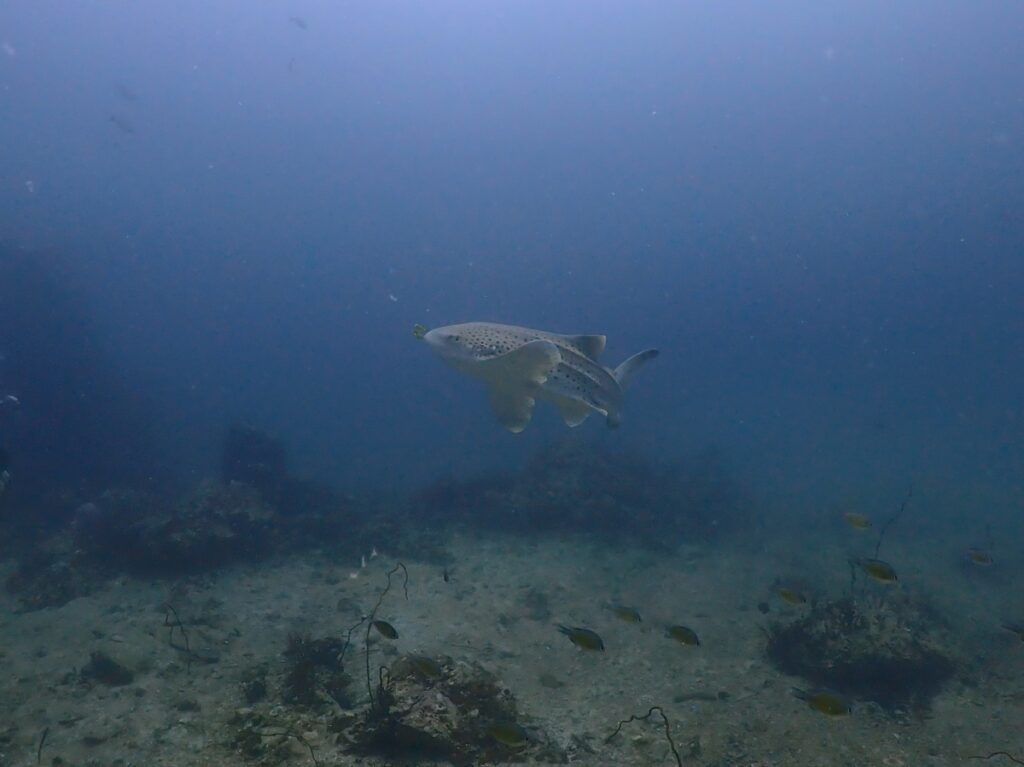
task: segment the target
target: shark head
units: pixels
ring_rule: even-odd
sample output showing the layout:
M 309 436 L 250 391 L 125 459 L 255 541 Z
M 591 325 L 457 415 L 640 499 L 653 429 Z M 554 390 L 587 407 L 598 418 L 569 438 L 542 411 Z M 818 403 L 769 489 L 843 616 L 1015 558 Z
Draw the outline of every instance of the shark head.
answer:
M 423 341 L 430 347 L 433 352 L 447 362 L 463 361 L 471 361 L 474 357 L 472 348 L 458 331 L 458 326 L 446 326 L 428 331 L 423 337 Z
M 426 333 L 422 338 L 436 355 L 449 364 L 456 368 L 464 371 L 478 363 L 492 359 L 512 351 L 533 339 L 524 335 L 521 339 L 499 327 L 484 323 L 466 323 L 436 328 Z

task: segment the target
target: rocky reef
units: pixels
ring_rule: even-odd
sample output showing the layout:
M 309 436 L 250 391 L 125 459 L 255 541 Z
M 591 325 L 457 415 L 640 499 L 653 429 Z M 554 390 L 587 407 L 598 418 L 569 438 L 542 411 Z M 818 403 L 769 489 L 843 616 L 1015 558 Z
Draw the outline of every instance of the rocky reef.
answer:
M 56 606 L 88 593 L 110 576 L 121 573 L 143 576 L 180 576 L 205 572 L 234 563 L 258 561 L 274 555 L 308 549 L 343 550 L 356 556 L 367 548 L 364 538 L 371 532 L 355 501 L 323 485 L 286 474 L 283 448 L 277 441 L 250 428 L 233 427 L 226 440 L 224 451 L 224 480 L 203 480 L 178 500 L 129 488 L 113 487 L 83 503 L 72 494 L 60 498 L 74 512 L 64 512 L 65 525 L 23 545 L 19 563 L 6 582 L 8 590 L 17 595 L 25 610 Z
M 221 484 L 212 480 L 202 483 L 175 508 L 164 508 L 159 501 L 153 501 L 130 491 L 109 491 L 95 501 L 78 508 L 72 527 L 75 544 L 83 554 L 112 568 L 150 574 L 199 572 L 241 559 L 258 557 L 268 551 L 273 512 L 255 489 L 240 483 Z
M 258 490 L 269 503 L 276 504 L 280 500 L 288 480 L 287 455 L 283 443 L 278 439 L 250 425 L 236 424 L 229 428 L 222 450 L 221 463 L 221 478 L 224 483 L 240 482 Z
M 947 653 L 949 645 L 947 628 L 937 612 L 919 598 L 896 593 L 855 599 L 850 596 L 816 603 L 805 615 L 789 623 L 774 623 L 768 631 L 767 655 L 775 667 L 784 673 L 805 678 L 812 686 L 828 688 L 861 701 L 871 701 L 890 711 L 924 709 L 956 671 L 956 662 Z
M 293 633 L 283 655 L 284 663 L 253 666 L 240 690 L 245 704 L 228 720 L 233 732 L 231 747 L 250 764 L 274 765 L 304 750 L 316 760 L 324 750 L 334 748 L 356 755 L 410 763 L 447 763 L 460 767 L 478 764 L 532 761 L 565 764 L 566 756 L 541 729 L 522 724 L 513 693 L 501 687 L 494 676 L 478 664 L 441 657 L 401 655 L 387 665 L 373 665 L 365 684 L 361 668 L 353 679 L 342 666 L 350 642 L 337 637 L 314 638 Z M 313 723 L 326 723 L 332 742 L 315 735 Z
M 148 577 L 183 576 L 298 551 L 326 548 L 357 557 L 378 545 L 393 553 L 446 564 L 443 540 L 447 528 L 513 531 L 525 535 L 569 532 L 620 541 L 626 536 L 641 545 L 668 550 L 683 542 L 706 540 L 740 526 L 747 517 L 749 505 L 720 455 L 709 453 L 676 463 L 653 462 L 631 453 L 612 453 L 570 441 L 539 452 L 520 473 L 465 481 L 443 480 L 418 493 L 399 509 L 373 507 L 321 484 L 289 475 L 283 444 L 251 427 L 233 426 L 226 435 L 221 463 L 222 478 L 202 481 L 178 498 L 116 486 L 90 498 L 61 495 L 65 525 L 19 547 L 19 565 L 6 584 L 27 610 L 59 605 L 89 592 L 106 578 L 119 573 Z
M 514 694 L 498 685 L 496 678 L 477 663 L 454 661 L 449 657 L 428 658 L 417 656 L 401 656 L 388 667 L 380 669 L 374 702 L 358 714 L 338 720 L 339 742 L 351 753 L 397 759 L 415 757 L 419 760 L 445 761 L 457 766 L 490 763 L 537 761 L 547 763 L 566 763 L 566 757 L 541 730 L 521 725 Z
M 253 765 L 277 764 L 292 749 L 301 745 L 317 763 L 317 749 L 310 741 L 321 728 L 310 729 L 311 722 L 326 723 L 333 742 L 320 748 L 338 748 L 347 753 L 402 763 L 438 762 L 461 766 L 532 760 L 547 763 L 566 763 L 567 757 L 540 728 L 522 723 L 513 692 L 499 685 L 497 678 L 477 662 L 454 660 L 450 656 L 398 655 L 391 642 L 399 637 L 395 627 L 376 616 L 394 586 L 408 599 L 408 569 L 400 561 L 387 574 L 374 606 L 347 630 L 345 637 L 312 638 L 309 634 L 291 633 L 281 662 L 261 663 L 251 668 L 240 689 L 246 704 L 228 721 L 234 732 L 231 747 Z M 355 674 L 345 667 L 348 658 L 354 659 Z
M 633 453 L 613 453 L 569 440 L 537 453 L 522 472 L 461 481 L 449 478 L 438 482 L 413 497 L 412 509 L 417 519 L 443 525 L 510 530 L 525 533 L 560 531 L 633 538 L 635 542 L 654 547 L 671 546 L 685 540 L 707 540 L 724 531 L 738 527 L 747 517 L 745 497 L 720 453 L 709 452 L 676 462 L 655 462 Z

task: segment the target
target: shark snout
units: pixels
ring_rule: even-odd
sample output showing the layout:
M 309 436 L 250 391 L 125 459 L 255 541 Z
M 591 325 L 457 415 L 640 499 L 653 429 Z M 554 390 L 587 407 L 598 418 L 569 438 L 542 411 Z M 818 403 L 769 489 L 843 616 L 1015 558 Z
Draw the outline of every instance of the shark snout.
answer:
M 427 332 L 422 339 L 429 346 L 436 351 L 444 347 L 445 343 L 445 334 L 439 329 L 434 329 Z
M 461 349 L 455 337 L 444 328 L 436 328 L 428 332 L 424 335 L 422 340 L 430 347 L 432 351 L 443 359 L 450 361 L 454 358 L 460 357 Z
M 464 338 L 457 328 L 446 326 L 431 330 L 424 334 L 422 339 L 438 357 L 447 363 L 459 369 L 474 361 L 474 356 L 471 349 L 464 342 Z

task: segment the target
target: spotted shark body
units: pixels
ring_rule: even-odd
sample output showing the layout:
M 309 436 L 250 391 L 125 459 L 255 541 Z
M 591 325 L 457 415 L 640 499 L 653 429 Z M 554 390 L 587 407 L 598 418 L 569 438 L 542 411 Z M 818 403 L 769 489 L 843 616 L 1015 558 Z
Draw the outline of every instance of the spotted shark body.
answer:
M 639 368 L 658 355 L 658 350 L 650 349 L 636 354 L 614 369 L 609 369 L 597 362 L 607 342 L 604 335 L 564 335 L 521 327 L 491 323 L 473 322 L 437 328 L 425 333 L 422 338 L 441 358 L 457 370 L 484 381 L 487 386 L 491 405 L 500 423 L 512 432 L 521 432 L 530 421 L 536 400 L 550 401 L 557 406 L 566 424 L 573 428 L 582 423 L 594 412 L 602 414 L 611 429 L 620 424 L 624 391 Z

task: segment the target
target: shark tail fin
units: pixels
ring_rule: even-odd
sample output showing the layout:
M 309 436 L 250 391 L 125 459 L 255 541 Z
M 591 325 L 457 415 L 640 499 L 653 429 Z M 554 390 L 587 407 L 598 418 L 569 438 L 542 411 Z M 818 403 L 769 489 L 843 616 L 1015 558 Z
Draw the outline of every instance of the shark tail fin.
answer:
M 614 377 L 623 391 L 627 389 L 636 373 L 649 361 L 655 358 L 659 355 L 659 350 L 655 349 L 649 349 L 638 353 L 630 357 L 617 367 L 613 372 Z

